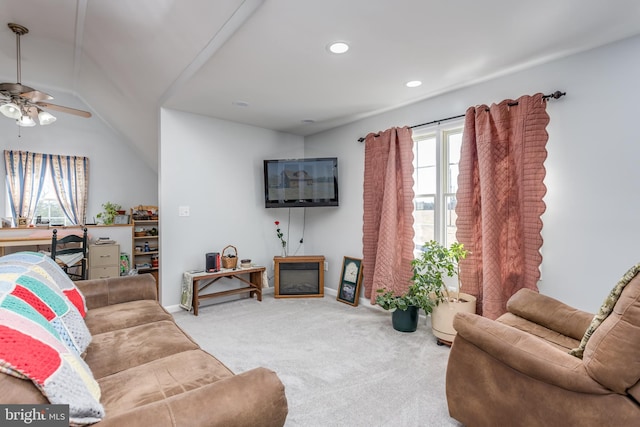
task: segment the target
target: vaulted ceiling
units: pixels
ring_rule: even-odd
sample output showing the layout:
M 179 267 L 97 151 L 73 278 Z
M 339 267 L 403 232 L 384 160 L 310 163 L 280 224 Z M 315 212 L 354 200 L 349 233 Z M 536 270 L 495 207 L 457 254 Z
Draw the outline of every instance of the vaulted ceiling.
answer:
M 417 0 L 80 0 L 3 0 L 0 4 L 0 15 L 6 22 L 0 23 L 0 82 L 16 82 L 16 38 L 5 23 L 13 22 L 26 26 L 31 31 L 21 39 L 22 63 L 22 83 L 48 92 L 55 97 L 57 92 L 71 93 L 79 99 L 74 108 L 87 108 L 107 123 L 134 146 L 152 168 L 157 169 L 159 110 L 161 106 L 301 135 L 308 135 L 461 87 L 640 33 L 640 3 L 636 0 L 540 0 L 525 3 L 511 0 L 457 1 Z M 333 41 L 346 41 L 352 48 L 342 56 L 329 53 L 326 46 Z M 424 82 L 417 89 L 404 86 L 410 79 Z

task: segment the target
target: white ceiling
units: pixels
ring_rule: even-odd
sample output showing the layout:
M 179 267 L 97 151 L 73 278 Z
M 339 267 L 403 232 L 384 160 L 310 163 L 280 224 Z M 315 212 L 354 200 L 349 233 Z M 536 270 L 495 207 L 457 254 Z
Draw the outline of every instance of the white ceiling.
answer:
M 14 22 L 28 27 L 30 32 L 21 39 L 23 83 L 56 96 L 57 91 L 74 94 L 80 99 L 74 108 L 89 108 L 136 147 L 152 168 L 157 169 L 158 110 L 162 106 L 300 135 L 308 135 L 493 77 L 524 68 L 640 33 L 640 1 L 634 0 L 539 0 L 532 2 L 505 0 L 321 0 L 2 0 L 0 8 L 0 56 L 0 81 L 16 82 L 15 37 L 5 23 Z M 337 39 L 352 45 L 348 53 L 338 56 L 327 52 L 326 46 Z M 423 80 L 423 86 L 411 89 L 403 86 L 408 80 Z M 233 104 L 238 101 L 249 103 L 244 107 Z

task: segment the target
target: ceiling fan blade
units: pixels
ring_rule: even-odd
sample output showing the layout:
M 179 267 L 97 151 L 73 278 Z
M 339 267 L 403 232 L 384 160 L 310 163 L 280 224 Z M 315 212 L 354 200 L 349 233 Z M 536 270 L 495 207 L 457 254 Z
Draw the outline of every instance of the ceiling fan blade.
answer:
M 45 102 L 36 102 L 36 105 L 45 108 L 66 113 L 75 115 L 86 118 L 89 118 L 93 115 L 89 112 L 68 107 L 52 104 Z
M 17 83 L 0 83 L 0 92 L 12 96 L 18 96 L 24 93 L 35 91 L 36 90 L 28 86 Z
M 36 90 L 30 90 L 32 91 L 21 93 L 20 96 L 27 99 L 28 99 L 32 102 L 36 103 L 42 101 L 50 100 L 54 98 L 53 97 L 46 93 Z

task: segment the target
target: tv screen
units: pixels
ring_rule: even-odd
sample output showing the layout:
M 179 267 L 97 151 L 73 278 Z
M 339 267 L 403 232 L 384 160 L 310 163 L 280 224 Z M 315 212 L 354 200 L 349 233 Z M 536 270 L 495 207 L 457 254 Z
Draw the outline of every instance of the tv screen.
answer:
M 306 158 L 308 159 L 264 160 L 264 180 L 265 208 L 297 207 L 338 206 L 338 177 L 337 158 Z

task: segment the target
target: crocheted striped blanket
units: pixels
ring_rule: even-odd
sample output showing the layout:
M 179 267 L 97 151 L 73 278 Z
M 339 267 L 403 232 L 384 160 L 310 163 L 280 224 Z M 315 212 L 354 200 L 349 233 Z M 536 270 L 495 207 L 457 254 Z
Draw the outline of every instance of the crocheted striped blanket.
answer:
M 0 371 L 24 379 L 30 379 L 53 404 L 69 404 L 70 422 L 81 425 L 94 423 L 104 417 L 104 410 L 100 402 L 100 389 L 89 368 L 81 357 L 91 341 L 91 336 L 83 320 L 86 310 L 84 297 L 56 262 L 43 254 L 32 252 L 21 252 L 0 257 Z

